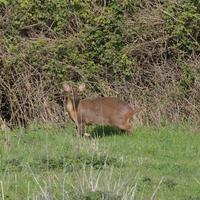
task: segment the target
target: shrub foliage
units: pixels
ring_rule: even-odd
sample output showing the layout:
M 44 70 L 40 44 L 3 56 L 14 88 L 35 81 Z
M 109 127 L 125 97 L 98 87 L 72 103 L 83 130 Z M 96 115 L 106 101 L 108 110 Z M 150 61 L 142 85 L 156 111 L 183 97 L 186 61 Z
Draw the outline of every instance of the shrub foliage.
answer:
M 159 123 L 163 120 L 181 120 L 188 119 L 199 121 L 200 100 L 199 92 L 200 80 L 199 49 L 200 35 L 199 28 L 200 22 L 199 1 L 192 0 L 188 1 L 156 1 L 130 0 L 126 1 L 104 0 L 86 1 L 70 0 L 20 0 L 16 1 L 8 0 L 0 0 L 0 68 L 0 116 L 12 124 L 26 123 L 34 119 L 50 120 L 48 119 L 58 120 L 63 119 L 64 111 L 63 106 L 62 81 L 68 81 L 79 82 L 83 81 L 87 83 L 89 91 L 96 92 L 106 95 L 118 96 L 134 104 L 140 119 Z

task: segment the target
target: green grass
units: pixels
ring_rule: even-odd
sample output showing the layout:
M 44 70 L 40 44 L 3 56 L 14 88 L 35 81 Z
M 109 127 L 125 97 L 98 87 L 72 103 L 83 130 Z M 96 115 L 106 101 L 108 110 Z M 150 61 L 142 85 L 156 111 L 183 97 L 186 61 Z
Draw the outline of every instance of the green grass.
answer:
M 78 138 L 74 136 L 74 127 L 70 125 L 63 129 L 50 125 L 39 126 L 33 125 L 26 130 L 15 130 L 10 133 L 1 133 L 0 138 L 0 198 L 4 200 L 23 199 L 77 199 L 90 200 L 105 199 L 109 200 L 128 199 L 163 199 L 170 200 L 174 199 L 185 200 L 200 200 L 200 131 L 193 132 L 191 128 L 187 126 L 176 126 L 168 125 L 160 128 L 148 127 L 142 127 L 136 128 L 133 135 L 128 136 L 114 129 L 94 127 L 88 130 L 94 136 L 90 139 L 82 138 Z

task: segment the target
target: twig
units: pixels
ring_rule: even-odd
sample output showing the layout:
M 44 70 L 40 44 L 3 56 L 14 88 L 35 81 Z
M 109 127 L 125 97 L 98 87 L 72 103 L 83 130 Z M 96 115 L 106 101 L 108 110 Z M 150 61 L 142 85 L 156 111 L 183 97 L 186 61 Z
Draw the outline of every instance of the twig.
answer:
M 160 188 L 160 186 L 162 183 L 164 179 L 164 177 L 162 177 L 159 183 L 151 197 L 150 200 L 153 200 L 156 194 Z
M 1 189 L 2 196 L 2 200 L 4 200 L 5 199 L 3 186 L 3 183 L 4 182 L 0 181 Z

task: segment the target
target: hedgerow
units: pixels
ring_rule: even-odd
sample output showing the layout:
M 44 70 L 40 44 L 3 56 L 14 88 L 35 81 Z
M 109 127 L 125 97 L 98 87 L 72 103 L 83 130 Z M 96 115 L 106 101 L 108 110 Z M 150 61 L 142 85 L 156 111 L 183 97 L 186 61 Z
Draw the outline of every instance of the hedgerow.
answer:
M 200 19 L 199 8 L 199 1 L 145 1 L 141 0 L 137 1 L 131 0 L 126 1 L 110 0 L 81 1 L 75 0 L 20 0 L 16 1 L 6 0 L 0 0 L 0 51 L 1 55 L 0 66 L 0 116 L 11 124 L 26 123 L 35 119 L 52 120 L 60 121 L 64 115 L 62 85 L 63 81 L 70 81 L 75 83 L 85 81 L 88 87 L 87 93 L 91 94 L 95 92 L 102 95 L 118 96 L 134 104 L 139 118 L 143 121 L 150 121 L 156 123 L 170 120 L 175 121 L 186 120 L 199 121 L 199 87 L 200 81 L 199 48 L 199 23 Z

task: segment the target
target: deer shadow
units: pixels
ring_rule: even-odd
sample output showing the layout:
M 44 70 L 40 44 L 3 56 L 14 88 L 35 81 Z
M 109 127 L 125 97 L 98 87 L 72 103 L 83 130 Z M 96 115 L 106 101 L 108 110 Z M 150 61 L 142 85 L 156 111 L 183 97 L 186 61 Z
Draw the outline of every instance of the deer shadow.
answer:
M 125 131 L 115 128 L 108 126 L 94 126 L 96 127 L 91 127 L 89 132 L 91 137 L 94 138 L 98 138 L 107 136 L 120 135 L 125 134 Z

